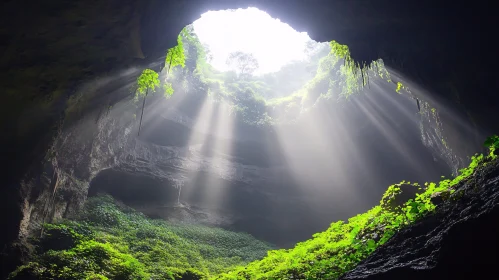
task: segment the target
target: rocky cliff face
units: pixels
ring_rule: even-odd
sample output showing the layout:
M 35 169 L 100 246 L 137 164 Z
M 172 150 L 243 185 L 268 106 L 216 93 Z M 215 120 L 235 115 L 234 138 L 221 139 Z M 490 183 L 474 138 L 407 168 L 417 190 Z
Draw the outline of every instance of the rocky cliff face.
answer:
M 499 163 L 496 162 L 476 171 L 473 177 L 457 186 L 455 193 L 450 196 L 450 200 L 441 203 L 434 214 L 399 232 L 352 271 L 346 274 L 342 279 L 346 280 L 363 279 L 369 280 L 382 279 L 489 279 L 495 278 L 499 255 L 497 251 L 498 243 L 499 227 L 497 221 L 499 217 Z

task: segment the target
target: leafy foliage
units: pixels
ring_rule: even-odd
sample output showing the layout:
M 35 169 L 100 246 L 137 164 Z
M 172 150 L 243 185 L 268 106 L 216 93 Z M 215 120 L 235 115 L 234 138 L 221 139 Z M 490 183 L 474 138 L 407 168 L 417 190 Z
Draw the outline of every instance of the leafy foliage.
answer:
M 93 240 L 79 240 L 75 247 L 65 250 L 49 250 L 36 260 L 20 267 L 9 276 L 9 279 L 24 279 L 31 277 L 38 279 L 129 279 L 149 279 L 150 275 L 145 270 L 145 266 L 130 254 L 121 252 L 108 243 L 104 243 Z
M 172 96 L 174 92 L 174 90 L 172 84 L 167 82 L 167 83 L 164 84 L 164 91 L 165 89 L 164 94 L 166 98 L 167 96 L 167 98 Z
M 339 43 L 334 40 L 330 42 L 331 46 L 331 52 L 335 54 L 336 56 L 350 61 L 351 60 L 350 53 L 348 46 L 339 44 Z
M 399 93 L 400 93 L 400 92 L 403 88 L 404 87 L 402 83 L 401 82 L 397 82 L 396 92 Z
M 45 225 L 44 234 L 38 243 L 39 253 L 30 263 L 20 267 L 11 275 L 9 279 L 25 279 L 28 275 L 40 279 L 204 279 L 209 276 L 263 257 L 271 247 L 267 244 L 257 240 L 247 234 L 228 231 L 199 225 L 175 224 L 149 219 L 142 214 L 118 203 L 107 195 L 89 199 L 76 221 L 65 221 L 61 223 Z
M 185 67 L 185 57 L 183 44 L 181 35 L 179 35 L 177 39 L 177 44 L 175 47 L 171 48 L 167 51 L 167 54 L 165 60 L 165 65 L 168 65 L 168 71 L 176 66 L 181 66 L 182 68 Z M 182 32 L 187 32 L 183 30 Z
M 160 86 L 159 74 L 153 70 L 149 69 L 144 69 L 140 76 L 138 77 L 137 81 L 137 85 L 136 98 L 147 95 L 148 90 L 155 91 L 156 88 Z M 168 49 L 167 54 L 165 60 L 165 65 L 168 65 L 168 70 L 177 66 L 185 67 L 185 58 L 184 49 L 182 41 L 182 36 L 178 35 L 177 44 L 175 47 Z M 166 83 L 162 86 L 165 90 L 164 97 L 170 97 L 174 91 L 171 83 Z M 181 33 L 185 33 L 184 29 Z
M 485 142 L 484 145 L 490 149 L 489 157 L 496 159 L 499 151 L 499 136 L 495 135 L 494 136 L 488 137 Z
M 154 71 L 150 69 L 145 69 L 141 74 L 137 80 L 137 85 L 138 85 L 135 97 L 136 101 L 140 95 L 144 97 L 142 106 L 141 115 L 139 126 L 138 135 L 140 135 L 140 131 L 144 110 L 146 98 L 149 91 L 150 90 L 154 92 L 156 88 L 160 86 L 159 74 Z M 182 41 L 182 37 L 180 34 L 177 39 L 177 46 L 169 49 L 166 56 L 165 63 L 168 67 L 167 76 L 171 68 L 180 65 L 182 68 L 185 67 L 185 58 L 184 49 Z M 174 90 L 171 83 L 167 82 L 163 85 L 164 91 L 164 95 L 167 99 L 172 96 L 174 92 Z
M 150 69 L 144 69 L 140 76 L 138 77 L 137 82 L 137 86 L 136 97 L 142 96 L 146 96 L 147 90 L 153 90 L 157 87 L 159 86 L 160 82 L 158 73 Z
M 160 82 L 158 73 L 150 69 L 145 69 L 138 78 L 137 81 L 138 86 L 136 92 L 135 99 L 137 100 L 139 96 L 143 96 L 143 101 L 142 105 L 141 116 L 139 126 L 138 135 L 140 135 L 140 131 L 145 105 L 146 98 L 150 89 L 152 92 L 155 88 L 159 86 Z
M 214 279 L 337 279 L 346 272 L 354 268 L 358 263 L 391 238 L 397 231 L 434 211 L 437 207 L 432 201 L 433 197 L 440 196 L 446 200 L 454 191 L 454 187 L 461 182 L 468 179 L 479 167 L 496 158 L 493 154 L 493 150 L 499 146 L 498 136 L 494 136 L 485 141 L 491 151 L 490 156 L 478 155 L 473 156 L 469 166 L 461 170 L 458 176 L 452 179 L 444 179 L 438 183 L 426 183 L 424 187 L 408 182 L 403 182 L 390 186 L 384 195 L 379 205 L 364 213 L 343 221 L 334 222 L 326 231 L 315 234 L 312 239 L 297 244 L 293 249 L 269 251 L 266 257 L 262 260 L 253 262 L 246 266 L 242 266 L 232 271 L 219 275 Z M 402 194 L 401 186 L 411 186 L 422 190 L 403 204 L 393 207 L 392 202 Z

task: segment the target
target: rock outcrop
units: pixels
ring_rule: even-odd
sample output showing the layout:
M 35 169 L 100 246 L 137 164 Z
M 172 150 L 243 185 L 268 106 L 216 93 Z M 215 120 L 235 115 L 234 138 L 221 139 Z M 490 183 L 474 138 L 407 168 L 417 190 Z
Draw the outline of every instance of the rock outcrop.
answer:
M 400 231 L 353 270 L 344 276 L 342 280 L 355 280 L 426 279 L 496 279 L 496 269 L 499 262 L 498 242 L 499 226 L 497 222 L 499 218 L 499 164 L 498 161 L 476 171 L 470 179 L 458 185 L 449 199 L 439 205 L 435 213 Z

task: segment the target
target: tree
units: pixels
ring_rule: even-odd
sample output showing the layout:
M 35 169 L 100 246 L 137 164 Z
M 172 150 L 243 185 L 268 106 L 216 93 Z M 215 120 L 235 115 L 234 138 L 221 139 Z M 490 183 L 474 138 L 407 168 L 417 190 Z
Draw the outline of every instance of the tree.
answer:
M 180 65 L 181 67 L 185 67 L 185 57 L 182 39 L 181 35 L 179 35 L 177 39 L 177 46 L 176 46 L 172 48 L 168 49 L 165 61 L 165 68 L 167 64 L 168 66 L 167 75 L 172 67 L 174 67 Z M 183 29 L 181 33 L 182 34 L 182 32 L 188 32 Z
M 138 87 L 136 93 L 136 98 L 143 96 L 143 102 L 141 116 L 139 125 L 138 136 L 140 135 L 141 123 L 142 121 L 145 104 L 146 98 L 148 94 L 149 90 L 153 90 L 157 87 L 159 86 L 160 82 L 158 73 L 150 69 L 145 69 L 138 78 L 137 81 Z
M 165 79 L 165 83 L 163 86 L 165 91 L 164 92 L 164 97 L 168 98 L 173 95 L 174 90 L 171 83 L 167 82 L 166 83 L 166 79 L 171 69 L 177 66 L 185 67 L 186 58 L 183 44 L 182 37 L 186 37 L 189 36 L 189 30 L 187 27 L 182 30 L 177 39 L 177 46 L 169 49 L 166 56 L 165 61 L 165 67 L 168 63 L 168 67 Z
M 231 69 L 235 70 L 239 77 L 246 77 L 252 75 L 253 72 L 259 68 L 259 65 L 257 60 L 252 54 L 239 51 L 229 54 L 226 63 Z
M 160 82 L 158 73 L 150 69 L 145 69 L 137 79 L 137 85 L 136 98 L 142 96 L 144 97 L 143 102 L 140 121 L 139 125 L 138 136 L 140 135 L 141 124 L 142 122 L 146 98 L 149 92 L 149 90 L 153 90 L 160 85 Z M 185 68 L 185 57 L 181 33 L 177 39 L 177 46 L 169 49 L 167 53 L 165 61 L 165 65 L 169 64 L 168 65 L 167 76 L 171 68 L 179 65 Z M 174 91 L 171 83 L 166 82 L 163 86 L 165 91 L 164 92 L 165 97 L 170 97 Z M 185 29 L 181 32 L 187 32 Z

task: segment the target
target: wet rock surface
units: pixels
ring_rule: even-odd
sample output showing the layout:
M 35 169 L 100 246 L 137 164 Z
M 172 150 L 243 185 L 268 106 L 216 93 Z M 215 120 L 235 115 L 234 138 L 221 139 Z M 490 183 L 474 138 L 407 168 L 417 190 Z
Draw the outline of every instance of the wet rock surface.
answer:
M 471 179 L 460 184 L 449 198 L 438 207 L 435 214 L 427 217 L 394 235 L 389 241 L 375 251 L 372 255 L 343 277 L 342 280 L 367 279 L 365 280 L 411 279 L 495 279 L 499 260 L 498 242 L 499 230 L 499 164 L 497 161 L 483 168 L 479 169 Z

